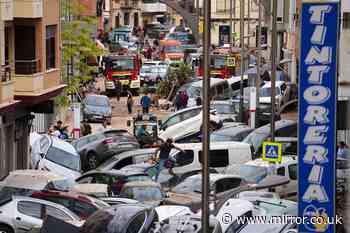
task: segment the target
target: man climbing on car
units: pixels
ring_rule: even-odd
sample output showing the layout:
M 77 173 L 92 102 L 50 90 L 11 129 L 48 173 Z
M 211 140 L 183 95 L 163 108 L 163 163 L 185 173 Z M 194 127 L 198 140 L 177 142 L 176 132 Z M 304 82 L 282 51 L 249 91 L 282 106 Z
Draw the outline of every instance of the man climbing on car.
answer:
M 169 166 L 169 163 L 173 163 L 173 162 L 170 157 L 170 153 L 172 149 L 175 149 L 179 151 L 183 154 L 187 153 L 186 152 L 180 148 L 173 145 L 173 140 L 170 138 L 168 138 L 165 142 L 161 144 L 159 148 L 157 148 L 155 152 L 156 158 L 158 161 L 157 173 L 155 179 L 157 182 L 160 173 L 162 169 L 166 168 L 165 167 L 169 169 L 169 173 L 173 175 L 175 175 L 172 170 L 172 166 Z

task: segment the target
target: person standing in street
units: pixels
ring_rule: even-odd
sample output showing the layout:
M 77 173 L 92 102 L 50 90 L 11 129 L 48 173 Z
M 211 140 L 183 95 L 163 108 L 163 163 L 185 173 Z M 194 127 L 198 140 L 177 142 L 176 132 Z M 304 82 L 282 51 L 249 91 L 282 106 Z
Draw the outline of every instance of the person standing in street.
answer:
M 97 131 L 100 132 L 101 132 L 107 129 L 108 127 L 108 123 L 106 119 L 102 122 L 102 126 L 100 127 L 99 127 Z
M 164 143 L 160 145 L 160 147 L 156 149 L 155 154 L 157 156 L 156 159 L 158 160 L 157 173 L 155 179 L 155 181 L 158 181 L 159 173 L 160 175 L 161 170 L 163 170 L 165 166 L 164 166 L 166 161 L 170 159 L 169 156 L 172 149 L 175 149 L 183 153 L 186 153 L 182 149 L 173 145 L 173 140 L 170 138 L 168 138 Z M 173 173 L 172 171 L 169 173 Z
M 120 81 L 117 81 L 115 85 L 116 95 L 118 103 L 120 100 L 120 98 L 122 90 L 122 86 Z
M 339 144 L 337 154 L 338 158 L 347 159 L 348 159 L 349 153 L 349 148 L 347 144 L 343 141 L 342 140 Z
M 142 107 L 143 113 L 144 114 L 148 114 L 149 112 L 149 108 L 151 104 L 151 100 L 149 96 L 148 97 L 148 93 L 145 93 L 142 97 L 140 103 Z
M 127 90 L 127 104 L 128 114 L 132 114 L 133 103 L 133 99 L 132 94 L 130 90 Z
M 176 111 L 179 111 L 181 108 L 182 103 L 181 99 L 181 95 L 182 91 L 181 91 L 176 95 L 175 100 L 175 105 Z

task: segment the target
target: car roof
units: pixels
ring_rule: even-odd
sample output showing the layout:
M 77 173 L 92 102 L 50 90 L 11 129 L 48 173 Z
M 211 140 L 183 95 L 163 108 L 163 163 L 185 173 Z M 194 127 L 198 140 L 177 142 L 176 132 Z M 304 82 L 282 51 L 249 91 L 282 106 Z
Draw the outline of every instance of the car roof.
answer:
M 232 141 L 228 142 L 211 142 L 210 145 L 210 149 L 230 149 L 230 147 L 241 148 L 250 148 L 250 145 L 246 143 L 240 142 L 235 142 Z M 180 144 L 175 144 L 180 148 L 186 150 L 190 149 L 194 149 L 201 150 L 202 148 L 202 143 L 182 143 Z
M 246 125 L 238 125 L 236 126 L 232 126 L 219 129 L 213 132 L 212 134 L 223 135 L 232 136 L 241 132 L 252 130 L 251 131 L 254 129 Z
M 296 124 L 298 123 L 292 120 L 283 119 L 275 122 L 275 130 L 278 130 L 282 128 L 291 125 Z M 262 126 L 253 131 L 254 132 L 264 134 L 269 134 L 270 130 L 270 124 L 269 124 Z
M 53 173 L 48 171 L 38 170 L 32 170 L 29 169 L 25 170 L 19 170 L 11 171 L 7 177 L 3 180 L 2 185 L 36 190 L 40 190 L 44 189 L 47 185 L 47 184 L 51 182 L 63 180 L 67 180 L 68 179 L 64 177 Z
M 160 188 L 160 184 L 153 181 L 130 181 L 132 182 L 128 182 L 124 184 L 123 188 L 130 187 L 156 187 Z
M 157 150 L 154 148 L 147 148 L 145 149 L 137 149 L 133 150 L 125 151 L 121 153 L 114 155 L 115 158 L 122 158 L 128 156 L 134 156 L 144 154 L 150 154 L 155 152 Z
M 252 165 L 264 167 L 277 166 L 285 164 L 293 164 L 297 163 L 297 160 L 295 158 L 288 156 L 282 156 L 282 160 L 281 163 L 274 164 L 268 161 L 265 161 L 260 158 L 250 161 L 249 161 L 244 164 L 248 165 Z
M 118 170 L 112 169 L 110 170 L 103 171 L 99 170 L 92 170 L 85 173 L 81 176 L 85 176 L 91 174 L 105 174 L 121 176 L 138 175 L 143 175 L 145 174 L 139 171 L 125 170 Z
M 203 107 L 201 106 L 195 106 L 191 107 L 188 107 L 184 109 L 182 109 L 178 111 L 176 111 L 176 112 L 169 115 L 166 119 L 168 119 L 173 116 L 176 115 L 181 114 L 181 113 L 197 109 L 201 109 Z
M 106 95 L 89 94 L 85 97 L 87 98 L 88 97 L 103 98 L 110 100 L 109 99 Z
M 67 152 L 73 155 L 78 156 L 80 156 L 79 155 L 76 150 L 73 146 L 73 145 L 63 140 L 58 138 L 59 137 L 52 136 L 48 136 L 47 134 L 47 137 L 51 139 L 52 145 L 54 147 L 58 148 Z
M 233 101 L 231 100 L 214 100 L 216 101 L 211 101 L 211 105 L 219 104 L 232 105 L 233 105 Z
M 239 178 L 243 180 L 243 178 L 241 176 L 228 174 L 214 173 L 210 173 L 209 176 L 210 182 L 213 182 L 214 183 L 219 180 L 225 178 Z M 201 172 L 200 174 L 196 174 L 188 177 L 189 178 L 194 178 L 201 179 L 202 175 Z

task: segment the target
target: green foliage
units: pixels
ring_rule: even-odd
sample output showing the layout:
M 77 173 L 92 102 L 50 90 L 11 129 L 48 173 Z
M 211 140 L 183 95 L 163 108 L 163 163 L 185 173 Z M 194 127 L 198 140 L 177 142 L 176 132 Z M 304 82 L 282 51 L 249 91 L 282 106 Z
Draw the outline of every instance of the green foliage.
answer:
M 86 9 L 81 5 L 74 3 L 76 1 L 70 1 L 71 3 L 64 5 L 62 11 L 64 15 L 71 15 L 71 21 L 64 21 L 62 24 L 62 30 L 61 34 L 62 42 L 62 71 L 63 79 L 67 85 L 63 95 L 56 101 L 60 104 L 68 104 L 68 94 L 75 93 L 81 84 L 91 79 L 91 71 L 96 70 L 96 67 L 88 64 L 88 59 L 93 59 L 103 54 L 103 50 L 97 47 L 96 43 L 92 37 L 94 26 L 97 26 L 97 21 L 96 17 L 85 15 Z M 67 67 L 73 60 L 74 76 L 68 76 Z
M 193 74 L 193 73 L 191 68 L 192 67 L 185 63 L 181 63 L 180 62 L 179 67 L 171 69 L 168 75 L 168 78 L 161 81 L 160 82 L 157 89 L 157 94 L 163 97 L 168 97 L 174 85 L 177 89 L 178 88 L 189 81 L 191 78 Z

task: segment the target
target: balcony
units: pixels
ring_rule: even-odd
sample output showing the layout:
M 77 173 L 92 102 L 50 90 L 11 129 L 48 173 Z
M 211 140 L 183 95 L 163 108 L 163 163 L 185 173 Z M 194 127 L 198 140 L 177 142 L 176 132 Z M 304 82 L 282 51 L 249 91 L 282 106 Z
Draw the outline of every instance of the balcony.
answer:
M 13 20 L 13 1 L 11 0 L 0 0 L 0 20 L 5 21 L 9 21 Z
M 14 0 L 14 17 L 21 18 L 42 18 L 43 16 L 43 0 Z
M 23 95 L 30 94 L 28 95 L 35 94 L 41 92 L 44 88 L 44 78 L 43 74 L 40 70 L 41 64 L 39 59 L 34 59 L 36 60 L 16 60 L 15 63 L 15 89 L 16 95 L 19 94 Z
M 167 8 L 165 4 L 157 2 L 152 3 L 148 3 L 144 2 L 142 5 L 142 12 L 145 13 L 163 13 L 167 12 Z
M 1 79 L 0 88 L 0 106 L 2 103 L 14 101 L 13 100 L 14 96 L 14 87 L 13 83 L 11 79 L 11 67 L 8 65 L 4 66 L 3 65 L 0 69 L 0 75 Z
M 123 0 L 125 1 L 121 1 L 120 4 L 120 8 L 125 9 L 134 9 L 138 8 L 138 3 L 137 1 Z

